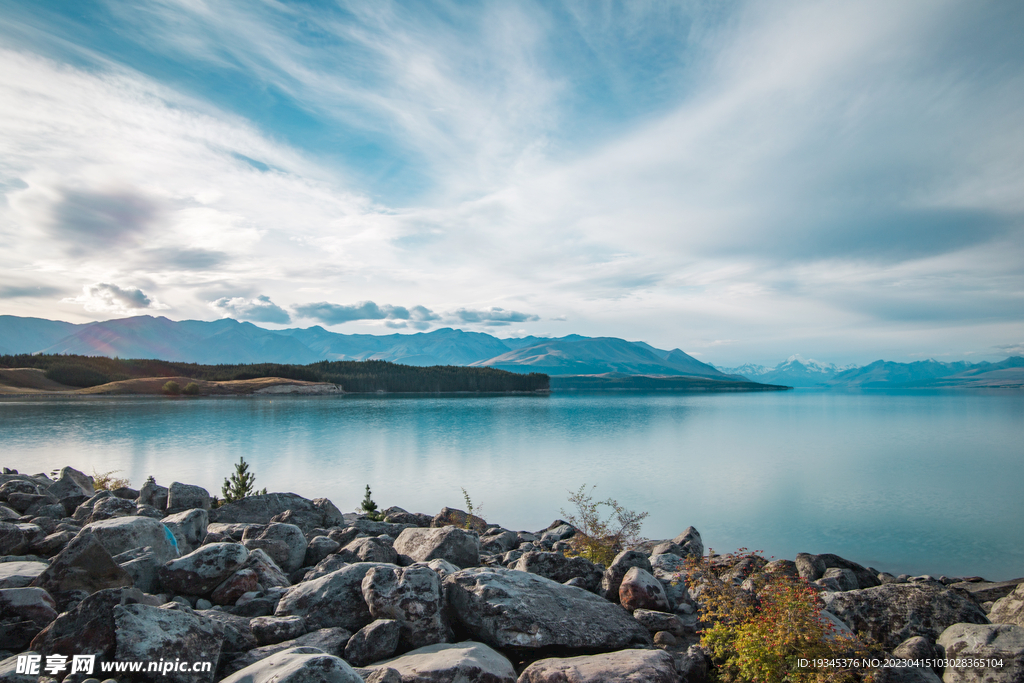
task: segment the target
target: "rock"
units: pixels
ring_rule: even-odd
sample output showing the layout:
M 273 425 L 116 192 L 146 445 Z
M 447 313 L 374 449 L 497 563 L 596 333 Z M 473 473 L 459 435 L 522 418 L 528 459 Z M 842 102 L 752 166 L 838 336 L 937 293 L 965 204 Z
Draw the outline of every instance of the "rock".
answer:
M 937 650 L 933 642 L 929 639 L 922 636 L 914 636 L 900 643 L 892 652 L 893 657 L 898 659 L 917 660 L 934 659 L 942 655 Z
M 276 616 L 303 616 L 310 629 L 340 626 L 353 632 L 357 631 L 372 620 L 368 607 L 363 598 L 361 584 L 367 573 L 375 567 L 395 568 L 392 564 L 360 563 L 348 566 L 316 579 L 303 582 L 289 589 L 281 599 L 275 611 Z
M 140 495 L 140 491 L 139 491 L 126 486 L 113 489 L 111 492 L 114 496 L 128 500 L 136 501 Z
M 210 598 L 213 603 L 219 605 L 232 605 L 245 593 L 256 590 L 259 583 L 256 572 L 250 569 L 240 569 L 226 579 L 212 591 Z
M 686 550 L 681 546 L 671 541 L 667 541 L 658 544 L 653 547 L 651 551 L 651 555 L 652 563 L 655 556 L 665 554 L 670 554 L 681 558 L 686 554 Z
M 949 626 L 961 622 L 983 624 L 988 621 L 984 613 L 976 603 L 954 590 L 927 584 L 888 584 L 880 586 L 844 592 L 823 594 L 826 609 L 834 614 L 856 632 L 864 631 L 886 648 L 893 648 L 912 636 L 918 635 L 933 639 Z
M 1012 593 L 996 601 L 988 615 L 989 620 L 993 623 L 1015 624 L 1024 627 L 1024 583 L 1018 585 Z
M 340 549 L 341 545 L 336 541 L 327 536 L 319 535 L 311 539 L 307 547 L 303 563 L 303 566 L 307 566 L 312 567 L 316 565 L 326 557 Z
M 71 609 L 62 613 L 36 636 L 30 645 L 31 650 L 44 655 L 59 654 L 70 657 L 76 654 L 94 654 L 107 661 L 113 656 L 116 644 L 115 635 L 114 606 L 136 604 L 142 602 L 156 602 L 153 598 L 136 589 L 117 588 L 101 590 L 87 596 Z
M 649 572 L 639 567 L 631 567 L 623 577 L 619 590 L 619 601 L 623 608 L 631 613 L 637 609 L 647 609 L 659 611 L 669 610 L 670 606 L 662 584 Z
M 206 595 L 221 584 L 227 577 L 243 566 L 249 556 L 249 551 L 243 545 L 230 543 L 221 543 L 203 546 L 189 554 L 166 563 L 158 572 L 160 581 L 165 589 L 179 594 L 196 595 Z
M 28 587 L 49 567 L 45 562 L 21 561 L 0 563 L 0 589 Z
M 17 555 L 24 551 L 29 545 L 29 541 L 24 532 L 16 524 L 8 522 L 0 522 L 0 555 Z
M 309 581 L 323 576 L 337 570 L 348 566 L 354 562 L 348 560 L 357 560 L 357 558 L 347 555 L 332 554 L 327 557 L 310 570 L 308 570 L 304 576 L 303 581 Z
M 383 660 L 393 656 L 397 650 L 399 643 L 401 629 L 397 621 L 390 619 L 377 619 L 352 635 L 345 648 L 344 659 L 354 666 L 359 667 Z
M 89 593 L 108 588 L 130 587 L 134 584 L 132 577 L 114 561 L 110 554 L 92 533 L 79 533 L 34 580 L 31 584 L 52 593 L 74 590 L 83 590 Z
M 206 609 L 195 613 L 203 618 L 208 620 L 218 636 L 222 637 L 222 653 L 235 653 L 246 652 L 259 646 L 250 628 L 250 618 L 234 615 L 221 610 L 211 609 Z
M 442 559 L 436 559 L 423 563 L 416 563 L 410 566 L 423 566 L 427 567 L 436 573 L 442 579 L 449 575 L 459 571 L 459 568 L 447 561 Z
M 652 569 L 651 564 L 646 555 L 639 551 L 627 550 L 618 554 L 604 572 L 601 583 L 600 594 L 608 600 L 617 603 L 619 599 L 619 587 L 628 570 L 634 567 L 639 567 L 650 573 Z
M 638 644 L 650 644 L 650 635 L 622 608 L 580 588 L 566 586 L 534 574 L 499 568 L 473 568 L 462 570 L 445 578 L 443 582 L 452 618 L 473 638 L 503 650 L 532 650 L 547 647 L 557 647 L 572 651 L 612 651 Z
M 123 553 L 115 558 L 119 565 L 131 578 L 133 586 L 147 593 L 155 592 L 160 588 L 159 571 L 163 565 L 162 558 L 155 553 L 150 546 Z
M 134 515 L 136 512 L 136 504 L 132 501 L 122 499 L 111 495 L 96 502 L 92 509 L 92 511 L 86 521 L 89 523 Z
M 685 581 L 686 567 L 686 560 L 676 554 L 663 553 L 651 556 L 652 575 L 661 583 L 668 600 L 670 610 L 683 609 L 689 609 L 692 604 Z
M 272 523 L 263 528 L 253 527 L 247 528 L 243 534 L 243 544 L 250 549 L 262 548 L 285 573 L 289 573 L 303 566 L 307 546 L 307 542 L 303 533 L 299 527 L 292 524 Z
M 211 510 L 211 499 L 207 490 L 201 487 L 177 482 L 173 482 L 169 488 L 167 503 L 167 513 L 173 514 L 192 509 L 199 509 L 207 511 Z
M 636 609 L 633 613 L 634 619 L 644 627 L 649 633 L 664 632 L 669 632 L 678 637 L 682 637 L 686 635 L 686 629 L 682 621 L 673 613 L 643 609 Z
M 375 521 L 367 519 L 355 519 L 348 528 L 354 530 L 359 534 L 365 535 L 371 537 L 386 535 L 396 539 L 400 533 L 407 528 L 413 528 L 408 524 L 400 524 Z M 346 542 L 338 541 L 344 546 L 353 539 Z
M 36 511 L 42 507 L 53 504 L 58 503 L 57 499 L 46 493 L 42 494 L 34 493 L 30 494 L 22 493 L 13 493 L 8 496 L 8 505 L 23 515 L 36 516 Z
M 381 562 L 395 565 L 399 556 L 392 544 L 375 537 L 364 537 L 355 539 L 344 547 L 340 552 L 347 552 L 355 555 L 356 561 L 371 562 Z
M 147 480 L 144 484 L 137 500 L 137 504 L 141 506 L 146 505 L 162 511 L 167 509 L 167 503 L 169 492 L 167 488 L 156 484 L 155 482 Z
M 560 553 L 551 552 L 529 551 L 521 555 L 515 565 L 514 569 L 540 575 L 557 582 L 562 583 L 577 578 L 581 579 L 582 587 L 595 593 L 600 586 L 603 573 L 602 569 L 585 558 L 575 557 L 568 558 Z
M 261 646 L 273 644 L 295 639 L 307 633 L 306 621 L 301 617 L 293 616 L 278 617 L 274 616 L 261 616 L 251 619 L 250 628 L 257 642 Z
M 430 526 L 433 528 L 441 528 L 449 526 L 453 526 L 463 528 L 467 528 L 467 520 L 471 517 L 465 511 L 453 508 L 443 507 L 441 511 L 433 517 Z M 481 528 L 486 526 L 486 522 L 480 518 L 474 515 L 471 521 L 472 528 Z
M 799 572 L 795 562 L 784 559 L 777 559 L 767 563 L 763 569 L 766 574 L 778 574 L 795 578 L 799 578 Z
M 383 666 L 375 669 L 357 669 L 360 676 L 362 676 L 364 683 L 402 683 L 403 680 L 401 674 L 395 669 Z M 431 518 L 428 517 L 428 525 Z
M 0 521 L 16 521 L 21 517 L 20 513 L 5 505 L 0 505 Z
M 341 657 L 344 653 L 345 647 L 352 634 L 347 630 L 340 628 L 325 628 L 308 633 L 294 640 L 286 641 L 272 645 L 251 648 L 231 658 L 224 668 L 226 673 L 230 674 L 245 668 L 274 654 L 297 647 L 306 647 L 315 648 L 329 655 Z
M 852 570 L 843 568 L 827 568 L 822 578 L 826 580 L 833 579 L 837 582 L 839 589 L 843 591 L 855 590 L 860 587 L 856 576 Z
M 269 524 L 274 517 L 288 510 L 293 511 L 288 523 L 299 526 L 304 533 L 315 528 L 328 528 L 345 525 L 342 514 L 329 500 L 322 498 L 311 501 L 292 493 L 271 493 L 246 497 L 211 511 L 210 521 L 220 523 L 250 523 Z
M 223 639 L 209 622 L 193 612 L 139 604 L 113 606 L 113 616 L 116 632 L 116 645 L 115 656 L 118 661 L 176 662 L 181 661 L 194 664 L 202 662 L 210 665 L 206 671 L 162 671 L 159 680 L 186 683 L 201 681 L 211 682 L 216 680 L 215 672 L 220 655 Z
M 250 551 L 248 559 L 242 568 L 252 570 L 256 573 L 259 584 L 265 588 L 282 587 L 290 587 L 291 583 L 285 574 L 267 554 L 261 548 Z
M 672 541 L 683 548 L 684 552 L 680 557 L 693 556 L 699 558 L 703 556 L 704 552 L 704 546 L 700 534 L 694 527 L 690 526 L 681 534 Z
M 877 571 L 873 571 L 853 562 L 833 554 L 822 554 L 818 556 L 824 563 L 827 569 L 835 568 L 851 570 L 856 577 L 858 584 L 858 588 L 867 588 L 881 585 L 877 577 Z
M 399 673 L 403 682 L 460 683 L 516 683 L 516 675 L 513 666 L 504 656 L 482 643 L 466 641 L 455 644 L 436 644 L 417 649 L 395 658 L 381 662 L 372 669 L 394 669 Z
M 32 587 L 0 589 L 0 642 L 3 648 L 20 650 L 26 648 L 34 637 L 59 615 L 53 598 L 43 589 Z
M 1024 583 L 1024 578 L 1019 578 L 1001 582 L 971 581 L 964 581 L 953 583 L 951 587 L 964 590 L 971 594 L 977 602 L 981 603 L 989 601 L 996 601 L 1011 594 L 1021 583 Z
M 401 632 L 401 646 L 404 651 L 450 640 L 452 634 L 445 613 L 445 606 L 440 576 L 432 570 L 424 566 L 401 568 L 381 566 L 367 572 L 361 583 L 362 596 L 373 619 L 394 619 Z
M 568 681 L 575 683 L 676 683 L 680 680 L 676 670 L 673 657 L 664 651 L 656 650 L 624 650 L 616 652 L 567 658 L 554 658 L 538 660 L 527 667 L 518 679 L 519 683 L 564 683 Z
M 172 534 L 158 521 L 147 517 L 118 517 L 117 518 L 90 523 L 82 531 L 89 529 L 112 556 L 137 548 L 150 547 L 158 560 L 165 562 L 177 556 Z
M 936 644 L 944 649 L 945 660 L 966 659 L 968 666 L 946 666 L 942 680 L 946 683 L 1018 683 L 1024 679 L 1024 628 L 1013 624 L 980 624 L 958 623 L 952 625 L 940 634 Z M 990 664 L 992 659 L 1001 660 L 1001 666 L 974 666 L 976 660 Z
M 798 553 L 795 559 L 795 563 L 799 576 L 805 580 L 811 582 L 815 581 L 823 577 L 827 568 L 824 562 L 819 556 L 806 553 Z
M 161 522 L 169 529 L 176 539 L 179 553 L 185 555 L 193 551 L 202 545 L 207 535 L 207 529 L 209 513 L 204 509 L 190 509 L 161 518 Z
M 513 549 L 518 542 L 518 537 L 516 533 L 505 529 L 498 528 L 490 530 L 480 538 L 481 547 L 481 551 L 492 554 L 503 554 Z
M 452 526 L 437 528 L 407 528 L 400 533 L 394 544 L 394 549 L 400 555 L 410 558 L 412 562 L 425 562 L 435 559 L 443 559 L 461 568 L 476 566 L 480 563 L 480 545 L 477 533 Z
M 59 553 L 76 537 L 76 533 L 71 531 L 57 531 L 48 535 L 41 540 L 34 542 L 29 549 L 31 553 L 46 557 L 51 557 Z
M 301 646 L 279 652 L 258 661 L 223 679 L 220 683 L 364 683 L 358 674 L 342 659 L 324 653 L 313 647 Z

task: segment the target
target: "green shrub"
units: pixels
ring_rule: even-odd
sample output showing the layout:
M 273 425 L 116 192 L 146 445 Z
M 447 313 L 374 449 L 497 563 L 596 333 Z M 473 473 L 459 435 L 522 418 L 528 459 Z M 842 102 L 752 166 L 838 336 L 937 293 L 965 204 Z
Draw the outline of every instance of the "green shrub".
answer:
M 225 478 L 222 488 L 223 503 L 230 503 L 252 495 L 260 495 L 268 493 L 265 488 L 260 491 L 255 491 L 255 476 L 248 472 L 249 465 L 241 456 L 239 462 L 235 466 L 235 471 L 230 478 Z
M 171 395 L 177 395 L 181 393 L 181 389 L 179 384 L 172 380 L 165 383 L 162 388 L 163 393 Z
M 701 645 L 711 653 L 717 679 L 726 683 L 839 683 L 873 680 L 873 673 L 867 666 L 853 667 L 852 661 L 880 656 L 859 639 L 839 632 L 821 613 L 823 604 L 816 590 L 802 579 L 777 572 L 762 572 L 756 569 L 764 564 L 764 557 L 741 550 L 729 555 L 687 559 L 686 578 L 690 590 L 698 593 Z M 850 661 L 851 666 L 818 668 L 798 665 L 801 658 L 810 662 L 818 659 Z M 755 561 L 745 563 L 751 570 L 748 575 L 723 579 L 719 575 L 749 558 Z M 745 590 L 735 583 L 748 577 L 753 590 Z
M 384 516 L 382 512 L 378 511 L 378 506 L 372 499 L 372 493 L 369 485 L 367 483 L 365 490 L 364 498 L 361 503 L 360 508 L 371 521 L 382 521 Z
M 184 388 L 182 392 L 186 395 L 193 396 L 200 394 L 200 389 L 199 385 L 195 382 L 189 382 Z
M 475 530 L 482 534 L 486 529 L 486 523 L 482 516 L 482 505 L 474 505 L 470 496 L 465 488 L 461 488 L 467 510 L 463 526 L 467 530 Z
M 576 492 L 570 492 L 569 500 L 576 508 L 575 513 L 569 513 L 562 509 L 561 513 L 567 522 L 576 529 L 576 533 L 569 541 L 572 554 L 608 566 L 619 552 L 635 547 L 645 540 L 639 533 L 644 519 L 650 515 L 646 512 L 634 512 L 623 507 L 615 500 L 610 498 L 603 501 L 594 501 L 592 496 L 593 486 L 588 490 L 584 483 Z M 606 513 L 602 513 L 602 508 L 607 509 Z
M 98 473 L 93 469 L 94 490 L 99 491 L 103 490 L 112 491 L 119 488 L 129 487 L 130 481 L 126 478 L 117 478 L 112 475 L 122 470 L 115 470 L 102 473 Z

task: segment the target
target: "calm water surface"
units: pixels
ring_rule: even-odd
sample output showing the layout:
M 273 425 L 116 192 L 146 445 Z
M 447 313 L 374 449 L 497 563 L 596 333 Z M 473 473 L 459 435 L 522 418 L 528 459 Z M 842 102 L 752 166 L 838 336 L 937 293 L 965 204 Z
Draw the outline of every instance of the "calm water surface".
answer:
M 630 508 L 651 512 L 643 532 L 653 538 L 671 537 L 694 524 L 708 545 L 721 552 L 746 547 L 789 559 L 799 552 L 832 552 L 891 573 L 973 575 L 1000 580 L 1024 575 L 1024 394 L 1017 392 L 842 393 L 799 391 L 743 394 L 556 394 L 544 397 L 409 398 L 361 397 L 15 399 L 0 400 L 0 465 L 38 473 L 69 464 L 87 472 L 118 469 L 138 488 L 150 473 L 163 485 L 182 480 L 216 491 L 241 455 L 250 462 L 259 487 L 331 499 L 344 511 L 355 509 L 368 482 L 379 505 L 433 513 L 445 505 L 464 508 L 461 488 L 466 488 L 487 519 L 515 529 L 545 528 L 566 504 L 567 491 L 589 483 L 599 498 L 614 497 Z

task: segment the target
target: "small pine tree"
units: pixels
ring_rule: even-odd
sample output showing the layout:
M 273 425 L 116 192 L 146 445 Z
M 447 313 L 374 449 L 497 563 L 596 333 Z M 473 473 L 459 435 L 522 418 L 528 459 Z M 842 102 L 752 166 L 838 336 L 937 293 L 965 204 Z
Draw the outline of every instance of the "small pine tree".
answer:
M 265 488 L 260 491 L 256 491 L 254 485 L 256 477 L 248 472 L 249 465 L 241 456 L 239 462 L 235 466 L 235 472 L 230 478 L 226 478 L 222 487 L 223 503 L 230 503 L 251 495 L 260 495 L 268 493 Z
M 377 504 L 372 500 L 372 496 L 370 487 L 367 483 L 365 490 L 364 500 L 361 502 L 360 509 L 366 514 L 368 518 L 374 521 L 380 521 L 383 519 L 383 515 L 380 511 L 379 513 Z

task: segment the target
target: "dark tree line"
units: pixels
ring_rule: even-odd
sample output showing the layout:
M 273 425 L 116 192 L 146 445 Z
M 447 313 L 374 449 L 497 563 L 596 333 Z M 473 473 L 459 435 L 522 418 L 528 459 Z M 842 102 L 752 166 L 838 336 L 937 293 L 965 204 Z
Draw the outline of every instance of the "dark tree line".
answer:
M 148 359 L 131 359 L 70 355 L 37 355 L 21 354 L 0 356 L 0 368 L 36 368 L 44 370 L 48 379 L 68 386 L 87 387 L 128 379 L 155 377 L 183 377 L 211 381 L 240 380 L 273 377 L 315 382 L 339 383 L 345 392 L 414 392 L 418 393 L 539 391 L 549 389 L 549 376 L 539 373 L 521 374 L 490 368 L 451 366 L 422 367 L 402 365 L 379 360 L 361 361 L 322 361 L 305 366 L 273 363 L 222 365 L 205 365 Z

